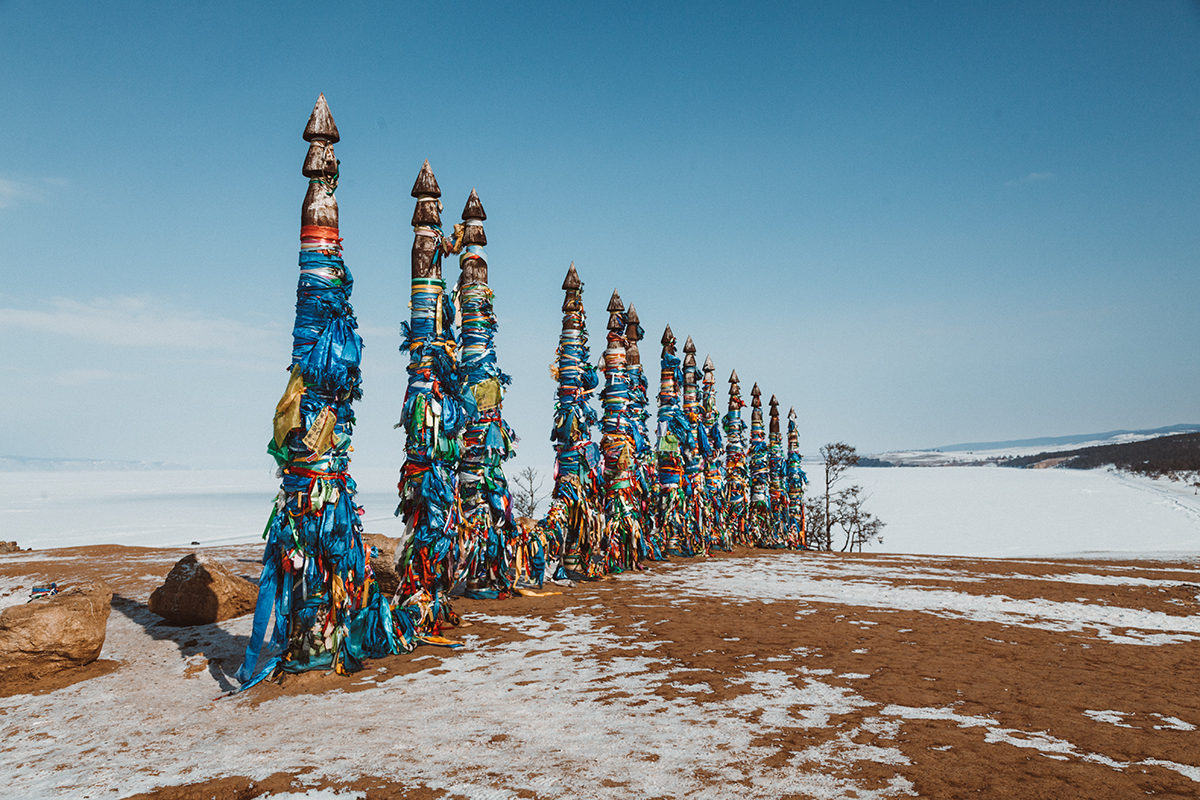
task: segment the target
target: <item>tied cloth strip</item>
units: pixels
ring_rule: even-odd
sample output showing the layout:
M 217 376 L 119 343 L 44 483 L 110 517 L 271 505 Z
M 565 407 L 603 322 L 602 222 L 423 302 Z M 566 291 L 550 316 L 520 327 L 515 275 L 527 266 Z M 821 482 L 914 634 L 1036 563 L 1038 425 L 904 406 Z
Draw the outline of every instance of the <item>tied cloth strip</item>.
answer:
M 380 595 L 361 542 L 361 509 L 352 502 L 357 489 L 348 472 L 354 400 L 361 398 L 359 366 L 362 344 L 349 300 L 354 281 L 340 258 L 336 229 L 305 229 L 307 239 L 324 247 L 301 250 L 292 359 L 288 388 L 276 411 L 275 432 L 267 447 L 280 466 L 281 489 L 264 532 L 266 544 L 253 625 L 243 664 L 235 675 L 244 689 L 275 674 L 321 668 L 345 674 L 361 668 L 362 660 L 412 649 L 403 632 L 396 629 L 385 598 Z M 258 666 L 272 615 L 275 622 L 265 664 Z
M 450 607 L 450 592 L 456 580 L 459 556 L 458 533 L 460 522 L 456 466 L 459 459 L 459 436 L 469 418 L 477 412 L 474 399 L 460 390 L 456 361 L 457 345 L 453 330 L 455 307 L 440 278 L 413 278 L 411 289 L 411 320 L 402 325 L 404 340 L 400 350 L 409 352 L 408 383 L 401 419 L 396 427 L 405 429 L 405 461 L 398 486 L 400 501 L 396 512 L 406 523 L 405 539 L 397 549 L 397 571 L 402 579 L 396 597 L 396 617 L 407 617 L 423 641 L 438 635 L 445 624 L 456 626 L 460 622 Z M 435 266 L 441 259 L 441 230 L 432 226 L 417 226 L 415 234 L 436 238 Z

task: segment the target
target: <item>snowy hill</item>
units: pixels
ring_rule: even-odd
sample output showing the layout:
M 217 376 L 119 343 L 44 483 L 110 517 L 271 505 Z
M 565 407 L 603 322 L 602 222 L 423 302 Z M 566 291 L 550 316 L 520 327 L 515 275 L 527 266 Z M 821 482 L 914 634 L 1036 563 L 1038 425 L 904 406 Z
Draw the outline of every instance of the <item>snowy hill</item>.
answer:
M 1128 443 L 1177 434 L 1200 432 L 1200 424 L 1180 424 L 1154 429 L 1130 431 L 1124 430 L 1056 437 L 1047 437 L 1019 440 L 957 444 L 928 449 L 879 453 L 865 457 L 862 466 L 980 466 L 993 465 L 1007 458 L 1037 455 L 1046 451 L 1048 447 L 1075 446 L 1069 449 Z

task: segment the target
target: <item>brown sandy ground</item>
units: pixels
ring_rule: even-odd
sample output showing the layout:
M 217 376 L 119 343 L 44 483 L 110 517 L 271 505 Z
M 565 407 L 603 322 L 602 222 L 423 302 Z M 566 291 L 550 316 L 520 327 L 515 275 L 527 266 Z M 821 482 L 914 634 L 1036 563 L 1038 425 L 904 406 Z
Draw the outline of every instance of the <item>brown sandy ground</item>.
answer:
M 706 559 L 677 559 L 634 573 L 579 585 L 554 596 L 493 601 L 457 600 L 455 608 L 471 626 L 476 649 L 530 638 L 518 622 L 487 620 L 488 615 L 543 620 L 554 630 L 564 610 L 587 611 L 602 626 L 655 643 L 656 696 L 710 706 L 760 691 L 762 680 L 786 671 L 796 685 L 844 690 L 858 699 L 815 724 L 769 726 L 773 733 L 754 743 L 765 754 L 759 763 L 742 763 L 742 772 L 817 765 L 831 776 L 850 779 L 857 788 L 841 795 L 801 791 L 779 797 L 918 795 L 927 798 L 1049 798 L 1198 797 L 1200 779 L 1200 640 L 1145 646 L 1108 642 L 1088 630 L 1067 632 L 960 618 L 926 611 L 892 610 L 804 599 L 775 600 L 667 595 L 646 576 L 669 576 Z M 973 594 L 1105 605 L 1185 617 L 1196 614 L 1200 572 L 1194 563 L 1016 560 L 802 554 L 854 576 L 857 566 L 921 571 L 918 581 L 872 576 L 871 581 Z M 101 577 L 116 588 L 118 603 L 143 603 L 184 551 L 115 547 L 91 547 L 0 558 L 0 578 L 11 593 L 51 579 L 67 584 Z M 333 780 L 296 770 L 253 781 L 229 763 L 228 777 L 177 786 L 175 779 L 138 798 L 247 798 L 319 788 L 352 791 L 368 798 L 440 798 L 461 796 L 403 779 L 404 765 L 392 763 L 377 776 Z M 358 676 L 306 673 L 255 687 L 244 697 L 259 704 L 280 697 L 370 688 L 373 676 L 437 671 L 462 651 L 423 647 L 413 654 L 372 661 Z M 50 692 L 128 665 L 100 662 L 82 671 L 1 687 L 3 696 Z M 208 549 L 245 575 L 257 573 L 257 546 Z M 578 796 L 627 796 L 619 773 Z M 1051 578 L 1074 575 L 1148 581 L 1148 585 L 1076 583 Z M 626 703 L 645 703 L 616 688 L 596 691 L 618 714 Z M 708 561 L 776 559 L 771 551 L 741 550 Z M 739 797 L 739 785 L 712 777 L 711 796 Z M 600 662 L 630 654 L 620 646 L 592 654 Z M 900 757 L 870 758 L 871 747 L 899 752 Z M 511 787 L 510 797 L 540 797 L 528 788 Z M 1192 768 L 1195 779 L 1153 761 Z M 747 705 L 751 723 L 771 712 Z M 897 791 L 896 775 L 908 780 L 911 790 Z M 182 657 L 188 629 L 178 629 Z M 1104 720 L 1088 712 L 1117 711 Z M 506 787 L 504 775 L 495 773 L 495 786 Z M 226 675 L 238 664 L 223 664 Z M 502 731 L 491 742 L 503 745 Z

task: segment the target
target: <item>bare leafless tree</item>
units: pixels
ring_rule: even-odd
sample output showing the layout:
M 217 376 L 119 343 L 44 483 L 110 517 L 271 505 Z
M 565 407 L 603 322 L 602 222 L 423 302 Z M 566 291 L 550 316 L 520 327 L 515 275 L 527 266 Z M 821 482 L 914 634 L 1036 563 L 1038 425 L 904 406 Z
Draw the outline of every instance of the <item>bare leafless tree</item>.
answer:
M 808 524 L 808 545 L 811 549 L 831 551 L 836 538 L 843 538 L 842 551 L 862 550 L 863 545 L 882 540 L 881 530 L 885 523 L 862 509 L 866 499 L 861 486 L 851 485 L 838 490 L 837 485 L 849 468 L 857 464 L 859 459 L 855 448 L 843 442 L 828 444 L 820 448 L 825 472 L 825 493 L 805 501 Z
M 514 477 L 513 482 L 515 489 L 512 494 L 514 510 L 517 516 L 535 518 L 537 507 L 542 500 L 549 496 L 549 491 L 543 491 L 545 480 L 534 467 L 525 467 Z
M 857 548 L 861 553 L 863 545 L 875 541 L 882 541 L 881 529 L 886 524 L 861 508 L 867 498 L 863 495 L 861 486 L 852 485 L 836 493 L 836 524 L 841 527 L 845 537 L 841 550 L 853 552 Z
M 855 448 L 843 442 L 825 444 L 820 449 L 824 467 L 825 477 L 824 509 L 823 521 L 824 525 L 823 542 L 825 550 L 832 550 L 832 528 L 838 518 L 831 509 L 834 493 L 833 488 L 846 470 L 855 465 L 859 459 Z

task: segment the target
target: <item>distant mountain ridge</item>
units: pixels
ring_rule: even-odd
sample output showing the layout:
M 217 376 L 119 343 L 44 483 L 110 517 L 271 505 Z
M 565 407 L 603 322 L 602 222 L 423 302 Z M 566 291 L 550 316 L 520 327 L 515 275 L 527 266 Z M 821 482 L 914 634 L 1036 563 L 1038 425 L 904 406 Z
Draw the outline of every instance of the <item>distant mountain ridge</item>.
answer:
M 1200 424 L 1180 424 L 1153 429 L 1112 431 L 1100 433 L 991 442 L 967 443 L 923 450 L 893 451 L 860 457 L 859 466 L 869 467 L 932 466 L 991 466 L 1008 465 L 1013 459 L 1045 454 L 1049 451 L 1064 448 L 1078 450 L 1088 447 L 1117 446 L 1200 433 Z M 1055 456 L 1063 457 L 1064 449 Z
M 1066 451 L 1046 452 L 1008 459 L 1002 466 L 1026 468 L 1047 468 L 1092 469 L 1111 465 L 1121 469 L 1152 476 L 1200 471 L 1200 433 L 1190 432 L 1123 443 L 1095 446 Z
M 1107 441 L 1121 437 L 1129 437 L 1150 438 L 1175 434 L 1200 432 L 1200 424 L 1179 424 L 1154 429 L 1136 430 L 1119 430 L 1099 433 L 1054 437 L 1043 437 L 1019 440 L 969 443 L 942 446 L 928 449 L 948 452 L 986 450 L 996 450 L 1017 447 L 1055 446 Z
M 0 472 L 53 472 L 76 471 L 145 471 L 168 470 L 190 470 L 189 466 L 167 462 L 127 461 L 100 459 L 64 458 L 54 458 L 19 456 L 0 456 Z

